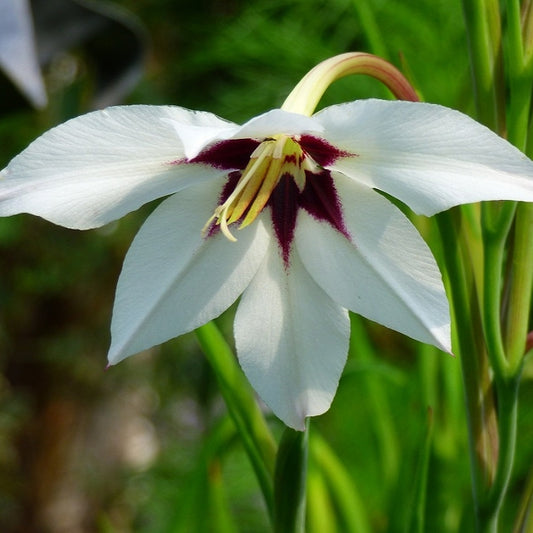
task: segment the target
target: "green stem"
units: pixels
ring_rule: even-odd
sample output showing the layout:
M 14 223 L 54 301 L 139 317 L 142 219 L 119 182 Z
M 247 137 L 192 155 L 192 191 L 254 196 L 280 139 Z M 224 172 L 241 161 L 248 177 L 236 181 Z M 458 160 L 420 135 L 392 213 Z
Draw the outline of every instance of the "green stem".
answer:
M 526 148 L 533 84 L 533 64 L 525 55 L 531 53 L 529 40 L 532 21 L 526 21 L 523 28 L 519 0 L 505 0 L 507 27 L 505 42 L 506 73 L 509 97 L 509 103 L 507 117 L 508 130 L 507 135 L 508 140 L 523 152 Z M 528 48 L 526 52 L 524 48 L 526 44 Z
M 525 341 L 529 326 L 529 311 L 531 303 L 533 288 L 533 248 L 532 244 L 533 226 L 533 204 L 518 204 L 516 215 L 514 249 L 513 249 L 508 311 L 506 318 L 506 347 L 510 374 L 518 373 L 518 368 L 522 365 L 525 348 Z
M 308 420 L 305 432 L 296 431 L 288 427 L 284 430 L 279 447 L 276 464 L 274 492 L 274 533 L 305 533 L 306 488 L 308 445 Z
M 508 123 L 508 140 L 522 151 L 526 150 L 528 128 L 533 86 L 532 79 L 520 78 L 515 85 L 515 89 L 510 95 L 509 100 Z
M 456 219 L 460 217 L 459 211 L 438 214 L 436 218 L 445 252 L 444 258 L 452 307 L 455 338 L 454 349 L 461 362 L 469 436 L 469 446 L 472 475 L 472 488 L 475 511 L 478 518 L 481 509 L 484 496 L 493 479 L 496 460 L 496 422 L 491 383 L 486 356 L 484 351 L 476 299 L 472 294 L 472 287 L 467 281 L 462 251 L 460 245 Z
M 485 533 L 496 533 L 498 529 L 498 523 L 501 509 L 510 481 L 513 467 L 516 444 L 518 404 L 518 396 L 520 373 L 511 379 L 498 381 L 497 386 L 498 397 L 499 447 L 498 462 L 494 481 L 488 493 L 481 506 L 479 515 L 480 523 L 480 532 Z
M 504 96 L 501 54 L 501 34 L 499 16 L 499 5 L 497 0 L 462 0 L 463 12 L 466 26 L 475 97 L 477 116 L 480 121 L 495 131 L 503 133 L 505 122 Z
M 482 208 L 483 215 L 482 220 L 484 244 L 483 302 L 482 307 L 484 332 L 488 354 L 494 372 L 500 376 L 506 375 L 508 366 L 504 349 L 500 315 L 502 286 L 502 274 L 506 241 L 512 223 L 515 210 L 515 203 L 506 202 L 501 204 L 484 204 Z
M 506 20 L 506 56 L 507 70 L 511 79 L 518 75 L 522 72 L 524 65 L 524 45 L 522 35 L 522 31 L 520 7 L 520 0 L 505 0 Z
M 268 510 L 272 518 L 273 512 L 273 480 L 276 451 L 275 443 L 262 413 L 256 403 L 254 394 L 247 380 L 241 370 L 232 351 L 223 336 L 214 323 L 210 322 L 196 330 L 196 335 L 203 350 L 214 371 L 229 413 L 233 420 L 242 439 L 246 451 L 249 457 L 265 499 Z

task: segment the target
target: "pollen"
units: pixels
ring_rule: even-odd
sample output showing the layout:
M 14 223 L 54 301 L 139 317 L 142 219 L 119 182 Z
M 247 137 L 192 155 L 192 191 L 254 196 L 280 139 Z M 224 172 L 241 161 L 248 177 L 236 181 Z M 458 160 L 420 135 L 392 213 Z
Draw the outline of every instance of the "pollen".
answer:
M 274 190 L 283 176 L 290 176 L 301 193 L 304 189 L 306 182 L 306 170 L 311 170 L 317 164 L 310 160 L 297 141 L 286 135 L 280 135 L 268 139 L 259 144 L 252 154 L 248 163 L 242 172 L 241 176 L 234 189 L 225 201 L 215 209 L 213 216 L 209 219 L 203 229 L 204 236 L 208 231 L 213 222 L 217 225 L 225 236 L 232 241 L 236 241 L 228 226 L 233 223 L 240 221 L 239 229 L 246 227 L 254 221 L 268 202 Z

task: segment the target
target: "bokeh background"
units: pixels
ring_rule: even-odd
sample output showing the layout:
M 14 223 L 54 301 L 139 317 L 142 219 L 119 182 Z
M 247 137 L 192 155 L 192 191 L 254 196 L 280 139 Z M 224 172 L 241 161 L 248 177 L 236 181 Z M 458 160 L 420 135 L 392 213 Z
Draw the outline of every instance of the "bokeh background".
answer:
M 66 230 L 25 214 L 0 221 L 0 531 L 16 533 L 269 531 L 267 514 L 253 473 L 237 436 L 217 441 L 221 425 L 230 424 L 214 378 L 192 333 L 106 369 L 106 354 L 115 285 L 127 247 L 154 204 L 101 229 L 85 232 Z M 382 55 L 404 71 L 426 100 L 471 112 L 473 107 L 466 40 L 459 0 L 269 0 L 118 0 L 111 2 L 57 2 L 57 14 L 43 13 L 45 2 L 32 2 L 42 70 L 48 94 L 48 106 L 35 110 L 7 77 L 0 74 L 0 167 L 43 131 L 74 116 L 109 104 L 170 104 L 210 111 L 238 123 L 281 104 L 291 89 L 310 68 L 327 57 L 349 51 L 367 51 Z M 460 362 L 354 316 L 352 350 L 332 409 L 313 423 L 313 431 L 324 439 L 355 485 L 354 503 L 374 531 L 409 531 L 409 507 L 428 430 L 428 406 L 433 418 L 426 507 L 427 531 L 472 531 L 473 525 Z M 533 386 L 529 367 L 523 385 L 519 427 L 519 452 L 507 517 L 515 515 L 533 458 Z M 361 98 L 390 97 L 376 81 L 352 76 L 331 86 L 320 106 Z M 335 512 L 335 499 L 318 473 L 319 458 L 311 456 L 309 494 L 316 504 L 310 510 L 310 530 L 321 531 L 319 518 Z M 232 309 L 217 321 L 231 342 Z M 272 418 L 272 429 L 279 435 L 280 424 Z

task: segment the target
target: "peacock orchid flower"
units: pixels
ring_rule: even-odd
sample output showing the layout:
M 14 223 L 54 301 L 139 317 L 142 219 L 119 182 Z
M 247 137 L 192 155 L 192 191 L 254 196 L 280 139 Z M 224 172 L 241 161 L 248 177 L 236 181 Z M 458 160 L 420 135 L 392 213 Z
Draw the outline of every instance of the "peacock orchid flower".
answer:
M 306 418 L 326 412 L 332 402 L 347 356 L 350 331 L 348 310 L 451 353 L 449 308 L 439 269 L 428 246 L 405 215 L 382 192 L 401 201 L 415 212 L 429 216 L 458 204 L 497 199 L 533 201 L 533 162 L 500 137 L 459 112 L 436 105 L 404 101 L 363 100 L 329 107 L 311 116 L 286 108 L 272 110 L 238 126 L 212 114 L 168 106 L 117 106 L 75 118 L 45 133 L 14 159 L 0 175 L 0 216 L 28 212 L 68 228 L 87 229 L 104 225 L 159 197 L 166 197 L 141 227 L 126 257 L 117 288 L 112 323 L 111 364 L 198 327 L 220 315 L 240 297 L 234 324 L 237 355 L 245 374 L 266 404 L 289 426 L 303 430 Z

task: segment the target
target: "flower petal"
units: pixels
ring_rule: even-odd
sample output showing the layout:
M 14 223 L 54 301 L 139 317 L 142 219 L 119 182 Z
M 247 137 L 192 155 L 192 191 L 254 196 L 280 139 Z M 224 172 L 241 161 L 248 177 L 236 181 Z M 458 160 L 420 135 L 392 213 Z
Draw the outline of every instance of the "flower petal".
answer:
M 184 157 L 183 146 L 167 119 L 187 124 L 204 124 L 207 132 L 223 121 L 207 113 L 196 113 L 177 107 L 139 106 L 124 106 L 94 112 L 69 121 L 49 131 L 36 140 L 0 173 L 0 217 L 24 212 L 32 213 L 69 228 L 84 229 L 100 226 L 125 214 L 156 198 L 167 195 L 194 184 L 220 175 L 220 171 L 206 166 L 187 166 L 178 164 L 179 159 Z
M 459 112 L 433 104 L 398 101 L 361 100 L 352 103 L 329 107 L 312 117 L 325 127 L 326 140 L 338 148 L 357 156 L 337 159 L 331 167 L 358 181 L 386 192 L 399 199 L 418 213 L 431 215 L 455 205 L 486 200 L 506 200 L 533 201 L 533 163 L 518 150 L 485 127 Z
M 227 139 L 240 129 L 238 125 L 220 118 L 213 114 L 205 112 L 194 112 L 190 111 L 181 117 L 174 119 L 162 119 L 173 127 L 183 146 L 183 150 L 184 156 L 188 159 L 192 159 L 200 153 L 202 149 L 214 141 Z
M 135 238 L 125 260 L 118 284 L 111 328 L 112 340 L 108 359 L 113 365 L 130 355 L 192 330 L 216 317 L 229 307 L 242 292 L 257 271 L 268 246 L 269 237 L 262 220 L 238 232 L 238 242 L 231 242 L 219 232 L 206 238 L 201 237 L 201 229 L 214 210 L 221 187 L 220 183 L 210 183 L 187 189 L 163 201 L 146 221 Z
M 231 138 L 252 138 L 261 139 L 275 135 L 283 134 L 288 135 L 297 135 L 305 133 L 322 133 L 324 129 L 322 125 L 312 117 L 279 109 L 274 109 L 250 119 L 244 124 L 233 134 Z
M 286 270 L 276 242 L 273 240 L 261 266 L 250 285 L 244 292 L 236 314 L 234 328 L 238 356 L 243 369 L 252 385 L 266 403 L 285 424 L 299 430 L 304 430 L 306 417 L 321 414 L 329 408 L 335 393 L 347 357 L 349 336 L 349 321 L 347 312 L 331 300 L 307 273 L 296 254 L 291 255 L 290 269 Z
M 241 126 L 232 125 L 231 127 L 219 128 L 215 135 L 208 135 L 198 136 L 202 132 L 197 128 L 184 129 L 181 124 L 176 124 L 176 130 L 185 145 L 185 153 L 188 159 L 192 159 L 211 143 L 231 139 L 256 139 L 260 140 L 281 134 L 292 135 L 299 135 L 303 133 L 313 133 L 318 134 L 323 132 L 323 127 L 311 117 L 278 109 L 273 109 L 251 119 Z
M 339 232 L 327 224 L 318 222 L 305 212 L 300 213 L 296 229 L 295 241 L 298 252 L 305 267 L 320 286 L 339 304 L 359 314 L 420 341 L 432 344 L 446 351 L 451 352 L 449 308 L 440 273 L 430 250 L 409 220 L 392 204 L 375 191 L 341 176 L 335 176 L 336 186 L 342 202 L 346 226 L 351 236 L 351 242 Z

